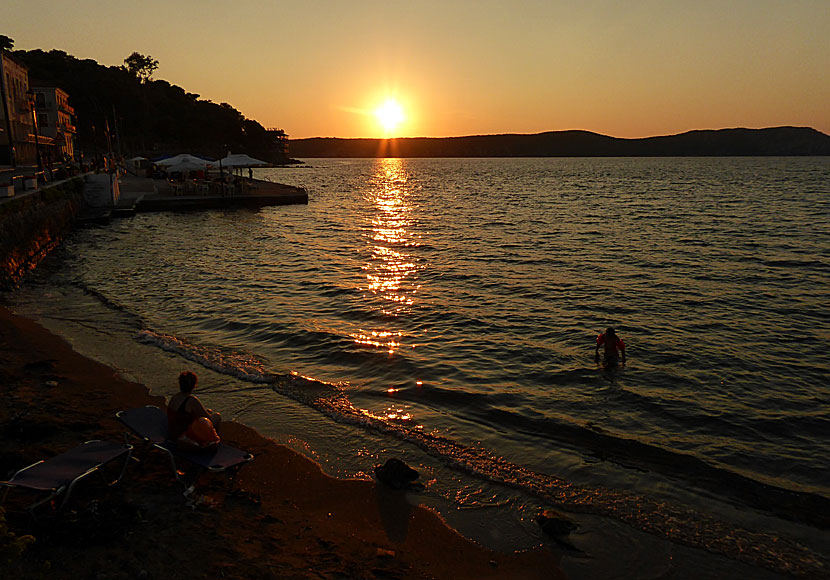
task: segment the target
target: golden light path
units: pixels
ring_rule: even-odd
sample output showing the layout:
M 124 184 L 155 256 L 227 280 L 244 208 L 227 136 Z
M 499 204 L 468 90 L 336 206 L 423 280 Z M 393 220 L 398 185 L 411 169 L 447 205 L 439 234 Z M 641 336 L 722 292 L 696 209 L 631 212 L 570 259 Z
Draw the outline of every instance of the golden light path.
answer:
M 366 291 L 382 300 L 382 313 L 395 318 L 406 314 L 415 302 L 415 295 L 419 287 L 412 279 L 417 269 L 416 259 L 406 253 L 407 248 L 417 245 L 411 230 L 413 208 L 409 199 L 408 176 L 403 159 L 377 159 L 366 197 L 375 209 L 369 234 L 371 257 L 363 267 L 366 277 Z M 388 328 L 361 329 L 352 337 L 358 344 L 386 349 L 391 356 L 401 347 L 402 332 Z M 384 410 L 383 415 L 388 421 L 412 421 L 411 412 L 393 403 Z M 387 391 L 391 396 L 399 390 L 391 386 Z M 373 414 L 367 410 L 362 411 L 366 413 Z
M 376 211 L 371 223 L 371 258 L 363 268 L 366 272 L 367 290 L 389 304 L 381 311 L 388 316 L 398 316 L 406 311 L 414 302 L 414 297 L 417 287 L 405 286 L 404 282 L 417 269 L 413 259 L 405 253 L 405 249 L 412 244 L 410 229 L 412 207 L 407 202 L 408 195 L 406 189 L 407 175 L 401 159 L 379 159 L 367 194 Z M 401 332 L 385 329 L 362 330 L 354 339 L 360 344 L 386 348 L 391 355 L 400 345 Z

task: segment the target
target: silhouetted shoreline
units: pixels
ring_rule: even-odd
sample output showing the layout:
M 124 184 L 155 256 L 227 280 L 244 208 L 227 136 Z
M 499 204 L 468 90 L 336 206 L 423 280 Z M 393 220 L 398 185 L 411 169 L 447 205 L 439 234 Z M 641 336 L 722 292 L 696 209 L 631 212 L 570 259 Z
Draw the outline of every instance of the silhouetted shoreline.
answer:
M 698 130 L 672 135 L 633 139 L 616 138 L 586 131 L 557 131 L 534 134 L 512 134 L 433 138 L 363 139 L 320 138 L 291 139 L 291 156 L 299 158 L 356 158 L 389 157 L 417 158 L 456 157 L 646 157 L 723 156 L 830 156 L 830 136 L 808 127 L 776 127 L 760 129 L 744 129 Z

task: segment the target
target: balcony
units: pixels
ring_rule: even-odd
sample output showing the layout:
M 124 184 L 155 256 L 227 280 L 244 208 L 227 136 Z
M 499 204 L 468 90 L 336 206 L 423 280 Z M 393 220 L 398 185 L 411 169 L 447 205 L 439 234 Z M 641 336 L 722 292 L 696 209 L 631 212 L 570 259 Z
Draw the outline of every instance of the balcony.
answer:
M 36 139 L 35 136 L 32 132 L 26 136 L 26 139 L 21 141 L 31 144 L 36 145 L 43 147 L 48 147 L 54 145 L 54 138 L 43 134 L 39 132 Z

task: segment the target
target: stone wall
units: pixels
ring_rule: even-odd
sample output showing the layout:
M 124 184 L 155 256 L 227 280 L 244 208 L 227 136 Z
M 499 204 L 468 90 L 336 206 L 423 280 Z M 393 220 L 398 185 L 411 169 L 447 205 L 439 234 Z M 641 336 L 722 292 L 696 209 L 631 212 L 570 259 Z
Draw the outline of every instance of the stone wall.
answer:
M 61 242 L 71 229 L 75 218 L 82 207 L 84 182 L 82 178 L 78 177 L 44 187 L 35 192 L 3 201 L 0 205 L 0 289 L 12 289 L 26 272 L 33 268 Z

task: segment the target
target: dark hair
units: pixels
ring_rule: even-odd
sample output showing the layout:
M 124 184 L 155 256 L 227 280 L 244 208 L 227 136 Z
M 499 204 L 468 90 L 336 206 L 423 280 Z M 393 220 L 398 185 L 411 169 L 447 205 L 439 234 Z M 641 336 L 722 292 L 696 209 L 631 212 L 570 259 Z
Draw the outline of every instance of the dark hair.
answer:
M 606 335 L 615 335 L 615 329 L 612 327 L 608 327 L 606 330 Z
M 180 391 L 184 393 L 188 393 L 192 392 L 195 387 L 197 383 L 198 379 L 196 374 L 190 371 L 183 371 L 179 376 L 179 383 Z

